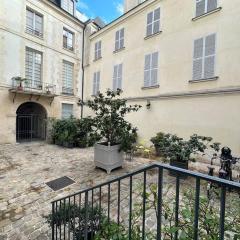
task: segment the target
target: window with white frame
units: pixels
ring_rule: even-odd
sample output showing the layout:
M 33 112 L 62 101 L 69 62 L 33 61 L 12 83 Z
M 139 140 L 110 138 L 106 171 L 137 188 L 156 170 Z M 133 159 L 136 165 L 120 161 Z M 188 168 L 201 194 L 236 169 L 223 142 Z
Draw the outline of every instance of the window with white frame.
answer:
M 95 55 L 95 60 L 97 60 L 101 58 L 101 53 L 102 43 L 103 42 L 99 41 L 95 43 L 95 53 L 94 57 Z
M 62 103 L 62 119 L 67 119 L 73 116 L 73 104 L 70 104 Z
M 74 68 L 74 64 L 70 62 L 63 60 L 63 64 L 62 77 L 62 93 L 66 94 L 73 95 L 74 91 L 73 90 L 73 84 Z
M 216 47 L 216 34 L 211 34 L 206 37 L 197 39 L 194 42 L 193 66 L 193 80 L 196 80 L 207 79 L 215 77 L 215 67 Z
M 63 30 L 63 47 L 66 49 L 73 51 L 74 49 L 74 34 L 70 31 L 65 28 Z
M 204 14 L 212 11 L 217 8 L 218 2 L 218 0 L 196 0 L 196 17 L 200 16 Z
M 158 8 L 153 11 L 149 13 L 148 12 L 147 19 L 147 28 L 146 35 L 149 36 L 150 36 L 159 32 L 160 32 L 160 8 Z
M 123 64 L 118 64 L 114 66 L 113 75 L 113 90 L 116 91 L 118 89 L 122 89 L 122 78 Z
M 28 80 L 25 82 L 26 86 L 25 87 L 40 89 L 42 88 L 42 53 L 33 49 L 27 47 L 26 49 L 25 64 L 25 78 Z
M 32 10 L 27 8 L 26 11 L 26 32 L 37 36 L 40 37 L 44 36 L 43 35 L 43 16 L 40 14 Z
M 100 87 L 100 71 L 94 73 L 93 82 L 93 96 L 95 96 L 99 93 Z
M 124 48 L 124 28 L 121 29 L 116 32 L 115 39 L 115 51 L 119 50 L 123 48 Z
M 150 87 L 157 86 L 158 84 L 158 52 L 153 52 L 155 53 L 145 55 L 145 60 L 144 77 L 144 87 Z
M 62 0 L 62 8 L 69 13 L 73 15 L 74 15 L 74 4 L 73 0 Z

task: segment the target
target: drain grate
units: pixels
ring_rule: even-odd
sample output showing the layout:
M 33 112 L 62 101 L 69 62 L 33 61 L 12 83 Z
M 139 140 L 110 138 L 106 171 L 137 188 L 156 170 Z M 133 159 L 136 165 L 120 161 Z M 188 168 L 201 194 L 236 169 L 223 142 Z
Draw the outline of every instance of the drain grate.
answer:
M 70 185 L 76 182 L 71 179 L 65 176 L 60 178 L 59 178 L 52 181 L 46 183 L 46 185 L 47 185 L 52 189 L 55 191 L 57 191 Z

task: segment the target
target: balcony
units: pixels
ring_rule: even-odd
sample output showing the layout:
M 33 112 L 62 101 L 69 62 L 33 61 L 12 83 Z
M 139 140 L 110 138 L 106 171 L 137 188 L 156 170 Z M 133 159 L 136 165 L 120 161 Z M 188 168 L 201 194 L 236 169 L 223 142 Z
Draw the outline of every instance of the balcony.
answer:
M 31 100 L 35 95 L 36 99 L 37 100 L 38 100 L 42 97 L 48 98 L 51 99 L 50 104 L 51 104 L 54 98 L 54 97 L 58 96 L 56 94 L 56 86 L 52 84 L 43 82 L 41 81 L 35 81 L 24 79 L 18 77 L 12 79 L 12 86 L 9 90 L 10 93 L 13 93 L 13 103 L 18 95 L 29 95 L 29 100 Z
M 98 239 L 124 239 L 169 240 L 186 239 L 190 240 L 207 239 L 239 239 L 240 230 L 239 226 L 240 216 L 239 203 L 240 183 L 223 180 L 222 179 L 166 165 L 156 163 L 131 173 L 79 192 L 52 202 L 52 213 L 48 219 L 52 227 L 52 240 L 71 239 L 93 240 Z M 209 186 L 213 190 L 209 193 Z

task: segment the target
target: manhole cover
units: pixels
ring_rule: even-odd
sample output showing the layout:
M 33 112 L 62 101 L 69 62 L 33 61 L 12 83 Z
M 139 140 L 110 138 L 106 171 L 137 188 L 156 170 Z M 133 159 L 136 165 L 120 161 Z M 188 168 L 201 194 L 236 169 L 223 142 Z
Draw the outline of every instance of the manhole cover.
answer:
M 76 182 L 71 179 L 65 176 L 60 178 L 59 178 L 52 181 L 46 183 L 46 185 L 47 185 L 52 189 L 55 191 L 59 190 L 66 187 L 67 186 L 71 185 L 72 184 Z

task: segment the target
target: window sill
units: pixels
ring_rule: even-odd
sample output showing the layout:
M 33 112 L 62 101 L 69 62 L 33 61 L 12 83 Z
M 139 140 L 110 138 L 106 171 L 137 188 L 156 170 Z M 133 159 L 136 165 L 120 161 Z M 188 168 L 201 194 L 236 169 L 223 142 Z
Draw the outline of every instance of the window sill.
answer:
M 206 78 L 194 80 L 190 80 L 189 83 L 195 83 L 206 82 L 219 80 L 217 79 L 220 77 L 216 76 L 211 78 Z
M 212 14 L 216 12 L 219 12 L 222 8 L 223 7 L 219 7 L 213 10 L 203 14 L 199 16 L 197 16 L 193 18 L 192 17 L 192 21 L 195 21 L 204 17 Z
M 141 88 L 142 90 L 155 89 L 160 87 L 160 85 L 153 85 L 155 86 L 143 87 Z
M 67 96 L 74 96 L 74 93 L 69 93 L 63 92 L 60 94 Z
M 70 49 L 65 47 L 63 47 L 63 49 L 71 53 L 74 53 L 74 49 Z
M 93 60 L 93 62 L 95 62 L 103 58 L 101 57 L 98 58 Z
M 113 53 L 117 53 L 122 51 L 125 50 L 125 47 L 123 47 L 119 49 L 113 51 Z
M 154 37 L 162 33 L 162 31 L 160 31 L 158 32 L 145 37 L 144 39 L 146 40 L 150 38 Z

